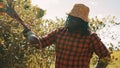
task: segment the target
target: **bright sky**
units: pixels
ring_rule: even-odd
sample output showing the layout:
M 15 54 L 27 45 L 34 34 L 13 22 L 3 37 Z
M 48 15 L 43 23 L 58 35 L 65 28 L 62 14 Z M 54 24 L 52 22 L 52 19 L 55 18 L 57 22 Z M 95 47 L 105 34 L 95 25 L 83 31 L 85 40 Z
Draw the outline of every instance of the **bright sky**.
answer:
M 119 3 L 120 5 L 120 0 L 32 0 L 32 4 L 35 5 L 37 5 L 41 8 L 45 10 L 47 10 L 46 15 L 45 14 L 44 18 L 51 19 L 55 19 L 55 17 L 62 18 L 66 17 L 66 13 L 68 13 L 72 8 L 75 3 L 82 3 L 88 6 L 90 9 L 89 17 L 91 17 L 98 16 L 99 18 L 104 17 L 109 15 L 113 16 L 117 16 L 115 17 L 120 18 L 120 8 L 118 7 L 120 7 Z

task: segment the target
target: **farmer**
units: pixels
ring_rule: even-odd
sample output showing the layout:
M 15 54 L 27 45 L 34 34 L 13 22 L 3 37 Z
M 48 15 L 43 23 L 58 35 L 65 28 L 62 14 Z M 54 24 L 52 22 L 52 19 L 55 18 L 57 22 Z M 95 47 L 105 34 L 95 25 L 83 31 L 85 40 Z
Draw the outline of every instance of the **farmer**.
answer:
M 40 41 L 40 45 L 38 46 L 34 46 L 37 48 L 40 48 L 40 46 L 43 48 L 51 45 L 52 44 L 56 44 L 55 51 L 56 49 L 56 55 L 55 68 L 89 68 L 89 66 L 90 60 L 94 52 L 98 55 L 99 59 L 97 64 L 95 68 L 106 68 L 106 67 L 108 64 L 110 56 L 110 54 L 106 47 L 105 46 L 97 35 L 96 33 L 92 33 L 89 29 L 88 25 L 89 23 L 88 19 L 89 9 L 86 5 L 82 4 L 75 4 L 73 8 L 69 14 L 68 12 L 68 16 L 65 23 L 65 27 L 59 28 L 53 31 L 47 35 L 38 39 L 32 39 L 31 41 L 31 38 L 28 38 L 32 44 L 39 44 Z M 33 38 L 35 37 L 35 36 L 32 31 L 28 30 L 25 29 L 23 33 L 24 33 L 25 36 L 30 37 L 30 35 L 33 35 Z

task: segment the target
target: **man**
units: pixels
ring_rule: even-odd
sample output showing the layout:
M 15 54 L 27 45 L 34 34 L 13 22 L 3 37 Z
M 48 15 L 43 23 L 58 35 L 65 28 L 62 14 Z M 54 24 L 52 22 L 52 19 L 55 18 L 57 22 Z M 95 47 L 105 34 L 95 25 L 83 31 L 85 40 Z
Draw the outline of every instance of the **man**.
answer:
M 98 55 L 99 59 L 98 63 L 95 68 L 106 68 L 107 65 L 109 60 L 110 54 L 106 47 L 104 45 L 101 41 L 97 34 L 93 33 L 89 31 L 88 22 L 89 24 L 88 20 L 89 8 L 83 4 L 75 4 L 73 8 L 69 14 L 68 12 L 68 16 L 67 19 L 65 23 L 65 27 L 56 29 L 57 30 L 53 31 L 46 36 L 42 37 L 38 39 L 31 31 L 27 30 L 27 32 L 25 29 L 24 35 L 26 35 L 32 44 L 40 44 L 39 46 L 35 46 L 36 48 L 40 48 L 40 45 L 43 48 L 52 44 L 56 44 L 56 49 L 55 47 L 56 53 L 56 55 L 55 68 L 89 68 L 89 63 L 93 53 L 94 52 Z

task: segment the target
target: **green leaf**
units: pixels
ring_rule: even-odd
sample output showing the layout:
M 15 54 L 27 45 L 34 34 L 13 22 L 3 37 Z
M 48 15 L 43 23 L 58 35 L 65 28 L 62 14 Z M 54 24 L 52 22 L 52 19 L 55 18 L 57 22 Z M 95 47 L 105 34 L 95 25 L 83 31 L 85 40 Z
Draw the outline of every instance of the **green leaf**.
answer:
M 44 16 L 45 12 L 43 9 L 39 9 L 36 16 L 38 18 L 40 18 Z

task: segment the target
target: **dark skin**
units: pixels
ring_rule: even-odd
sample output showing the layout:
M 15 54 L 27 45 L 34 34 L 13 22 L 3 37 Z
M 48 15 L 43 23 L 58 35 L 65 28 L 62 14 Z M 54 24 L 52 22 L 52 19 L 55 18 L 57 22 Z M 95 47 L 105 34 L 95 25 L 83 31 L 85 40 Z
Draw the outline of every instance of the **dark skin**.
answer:
M 80 25 L 79 27 L 80 23 L 80 20 L 76 18 L 74 18 L 74 17 L 69 15 L 66 21 L 66 26 L 69 30 L 70 34 L 71 33 L 78 31 L 79 31 Z
M 65 27 L 67 27 L 69 32 L 72 33 L 77 32 L 75 31 L 80 32 L 80 35 L 84 36 L 89 34 L 90 33 L 88 25 L 88 22 L 86 22 L 80 18 L 69 15 L 67 18 L 66 22 L 64 23 L 66 24 Z

